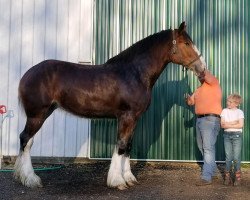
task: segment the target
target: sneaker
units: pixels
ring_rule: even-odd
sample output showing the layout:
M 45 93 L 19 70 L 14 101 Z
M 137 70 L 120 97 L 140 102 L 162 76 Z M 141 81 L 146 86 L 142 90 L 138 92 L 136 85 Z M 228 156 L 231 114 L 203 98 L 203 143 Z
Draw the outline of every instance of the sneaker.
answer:
M 241 184 L 241 180 L 236 179 L 233 185 L 236 186 L 240 186 Z
M 240 186 L 241 184 L 241 171 L 239 170 L 240 171 L 236 171 L 235 174 L 235 181 L 233 185 L 236 186 Z
M 227 186 L 232 184 L 232 182 L 231 175 L 229 171 L 227 171 L 225 172 L 224 185 L 228 185 Z
M 225 183 L 223 184 L 228 186 L 232 184 L 232 182 L 231 178 L 227 177 L 229 178 L 225 178 L 224 182 Z
M 207 181 L 203 179 L 199 180 L 196 184 L 196 186 L 202 186 L 211 185 L 212 183 L 212 181 Z

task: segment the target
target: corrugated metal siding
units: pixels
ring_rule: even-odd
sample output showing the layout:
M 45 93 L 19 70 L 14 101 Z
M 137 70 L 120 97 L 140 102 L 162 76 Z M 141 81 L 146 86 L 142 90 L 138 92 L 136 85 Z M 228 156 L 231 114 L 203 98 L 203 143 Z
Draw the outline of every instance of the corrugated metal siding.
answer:
M 223 104 L 225 107 L 225 100 L 227 95 L 233 92 L 238 92 L 243 96 L 244 101 L 241 107 L 245 113 L 244 141 L 243 152 L 243 160 L 250 161 L 250 152 L 249 147 L 250 133 L 249 126 L 247 122 L 249 117 L 249 68 L 249 39 L 250 29 L 248 12 L 250 8 L 248 0 L 229 0 L 207 1 L 199 0 L 195 1 L 189 0 L 139 0 L 135 1 L 129 0 L 96 0 L 95 49 L 95 62 L 98 64 L 104 62 L 139 40 L 162 29 L 177 28 L 182 21 L 186 21 L 187 25 L 187 31 L 205 58 L 209 68 L 219 79 L 223 90 Z M 199 160 L 201 157 L 196 145 L 195 134 L 195 122 L 193 110 L 186 106 L 183 99 L 183 94 L 187 92 L 192 92 L 200 85 L 191 72 L 187 72 L 188 76 L 183 73 L 181 67 L 173 64 L 169 64 L 158 80 L 153 90 L 153 97 L 151 105 L 148 110 L 141 118 L 136 128 L 133 144 L 132 154 L 132 158 L 143 159 L 184 160 Z M 116 135 L 117 125 L 115 120 L 93 120 L 91 123 L 91 157 L 100 158 L 110 158 L 116 141 Z M 224 149 L 222 135 L 222 130 L 217 142 L 217 160 L 224 160 Z
M 0 38 L 1 43 L 0 54 L 0 104 L 8 105 L 7 108 L 14 111 L 14 118 L 6 119 L 3 124 L 2 147 L 3 155 L 17 155 L 19 150 L 19 134 L 23 130 L 25 122 L 25 117 L 23 111 L 19 108 L 17 90 L 20 77 L 32 66 L 46 59 L 54 59 L 65 60 L 73 62 L 92 62 L 92 42 L 93 36 L 92 25 L 93 0 L 79 0 L 75 1 L 63 0 L 18 0 L 14 1 L 4 0 L 0 0 Z M 48 156 L 87 157 L 89 146 L 89 120 L 84 119 L 80 119 L 62 111 L 55 111 L 53 115 L 48 118 L 42 128 L 36 135 L 33 147 L 31 152 L 33 156 Z

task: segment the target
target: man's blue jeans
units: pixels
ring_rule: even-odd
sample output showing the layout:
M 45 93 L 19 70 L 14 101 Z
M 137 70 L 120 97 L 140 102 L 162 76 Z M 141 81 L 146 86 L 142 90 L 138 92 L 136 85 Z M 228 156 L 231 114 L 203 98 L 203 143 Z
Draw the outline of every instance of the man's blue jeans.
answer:
M 229 171 L 231 170 L 233 161 L 235 163 L 234 167 L 234 171 L 238 171 L 240 170 L 241 158 L 242 139 L 242 133 L 240 132 L 224 132 L 224 136 L 223 134 L 224 139 L 224 143 L 226 159 L 226 170 Z
M 207 181 L 211 181 L 212 177 L 216 174 L 217 170 L 217 166 L 215 162 L 215 145 L 217 140 L 217 136 L 219 132 L 220 128 L 220 118 L 213 116 L 205 116 L 207 117 L 197 118 L 196 123 L 196 133 L 197 145 L 203 156 L 203 161 L 204 161 L 201 178 Z

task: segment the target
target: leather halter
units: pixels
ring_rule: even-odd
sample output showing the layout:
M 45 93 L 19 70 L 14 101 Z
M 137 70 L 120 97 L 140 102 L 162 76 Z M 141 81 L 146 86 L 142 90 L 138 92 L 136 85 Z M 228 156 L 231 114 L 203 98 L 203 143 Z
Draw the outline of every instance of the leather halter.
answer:
M 172 33 L 173 37 L 173 38 L 172 42 L 173 46 L 171 53 L 173 54 L 177 54 L 176 53 L 178 49 L 177 48 L 176 42 L 177 43 L 175 38 L 174 31 L 173 29 L 173 35 Z
M 202 55 L 201 53 L 200 55 L 199 55 L 192 61 L 186 65 L 184 65 L 182 66 L 190 67 L 190 65 L 197 61 Z
M 172 54 L 176 54 L 178 51 L 176 38 L 175 40 L 175 33 L 174 35 L 175 30 L 173 30 L 172 35 L 173 35 L 173 39 L 172 42 L 173 46 L 171 52 Z M 186 65 L 182 64 L 183 68 L 184 70 L 184 68 L 191 69 L 190 65 L 197 61 L 202 56 L 203 55 L 201 54 L 199 55 L 193 60 L 187 64 Z M 206 67 L 205 67 L 203 73 L 206 69 Z M 194 73 L 197 75 L 198 75 L 196 72 Z

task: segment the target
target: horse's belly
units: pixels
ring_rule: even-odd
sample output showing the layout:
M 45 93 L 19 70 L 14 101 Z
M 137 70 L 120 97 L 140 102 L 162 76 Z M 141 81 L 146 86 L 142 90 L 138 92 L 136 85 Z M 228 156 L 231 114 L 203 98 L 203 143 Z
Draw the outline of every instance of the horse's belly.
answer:
M 71 96 L 71 98 L 66 100 L 65 98 L 63 102 L 60 102 L 60 107 L 73 114 L 77 115 L 81 117 L 94 118 L 104 118 L 102 117 L 114 118 L 116 117 L 118 112 L 119 112 L 115 105 L 116 104 L 108 103 L 105 101 L 97 101 L 93 99 L 94 100 L 73 99 Z

